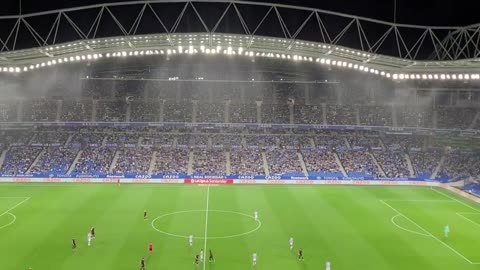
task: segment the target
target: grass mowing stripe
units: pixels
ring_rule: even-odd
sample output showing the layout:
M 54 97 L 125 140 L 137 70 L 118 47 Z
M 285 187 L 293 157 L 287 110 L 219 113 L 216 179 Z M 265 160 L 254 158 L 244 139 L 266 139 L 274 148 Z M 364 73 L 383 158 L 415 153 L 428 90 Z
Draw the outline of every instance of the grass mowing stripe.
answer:
M 206 268 L 206 255 L 207 249 L 206 251 L 207 243 L 208 224 L 208 219 L 209 203 L 210 185 L 207 185 L 207 196 L 205 220 L 205 224 L 204 239 L 204 244 L 203 261 L 203 269 L 205 270 Z
M 27 197 L 19 203 L 10 208 L 1 214 L 0 213 L 0 217 L 8 213 L 12 210 L 19 206 L 31 198 L 29 197 Z
M 402 216 L 414 224 L 419 228 L 421 229 L 431 237 L 433 238 L 451 250 L 458 255 L 471 264 L 477 264 L 475 263 L 474 263 L 459 252 L 436 237 L 428 231 L 406 216 L 398 210 L 389 204 L 382 200 L 380 200 L 381 202 L 393 210 L 398 214 Z

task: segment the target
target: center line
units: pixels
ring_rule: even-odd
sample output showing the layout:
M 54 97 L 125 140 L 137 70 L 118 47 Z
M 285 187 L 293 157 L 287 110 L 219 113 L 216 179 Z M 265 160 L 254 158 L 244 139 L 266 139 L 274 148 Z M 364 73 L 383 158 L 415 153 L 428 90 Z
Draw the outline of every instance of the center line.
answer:
M 205 222 L 204 241 L 204 245 L 203 264 L 203 270 L 207 269 L 206 268 L 206 263 L 207 249 L 206 251 L 207 243 L 207 238 L 208 224 L 208 220 L 209 202 L 209 195 L 210 185 L 208 185 L 207 188 L 207 197 L 206 210 Z

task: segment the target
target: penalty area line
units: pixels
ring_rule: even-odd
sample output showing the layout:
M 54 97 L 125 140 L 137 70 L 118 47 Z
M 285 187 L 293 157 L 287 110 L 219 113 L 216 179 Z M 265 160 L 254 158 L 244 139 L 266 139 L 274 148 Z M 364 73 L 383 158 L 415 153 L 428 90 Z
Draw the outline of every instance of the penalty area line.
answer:
M 477 263 L 473 262 L 467 258 L 462 254 L 453 248 L 449 245 L 442 241 L 431 233 L 418 224 L 408 217 L 392 206 L 386 202 L 382 200 L 379 201 L 394 211 L 398 214 L 402 216 L 406 219 L 408 220 L 422 230 L 431 237 L 449 249 L 462 258 L 466 261 L 471 264 L 480 264 L 480 263 Z
M 30 199 L 30 197 L 24 197 L 25 199 L 13 206 L 4 212 L 0 214 L 0 217 L 8 213 L 12 210 L 19 206 Z

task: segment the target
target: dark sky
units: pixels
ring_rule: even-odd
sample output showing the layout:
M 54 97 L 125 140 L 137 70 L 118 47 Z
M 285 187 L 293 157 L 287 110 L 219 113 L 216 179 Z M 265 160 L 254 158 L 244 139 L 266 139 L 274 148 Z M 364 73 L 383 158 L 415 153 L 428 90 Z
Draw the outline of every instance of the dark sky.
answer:
M 397 0 L 397 22 L 406 23 L 428 25 L 467 25 L 476 23 L 480 23 L 480 13 L 474 3 L 480 0 Z M 394 0 L 276 0 L 265 1 L 294 5 L 314 7 L 329 10 L 390 21 L 393 21 L 393 7 Z M 122 0 L 23 0 L 23 13 L 27 13 L 55 9 L 101 3 L 118 2 Z M 7 15 L 18 14 L 19 10 L 18 4 L 20 0 L 2 0 L 2 8 L 0 8 L 0 15 Z

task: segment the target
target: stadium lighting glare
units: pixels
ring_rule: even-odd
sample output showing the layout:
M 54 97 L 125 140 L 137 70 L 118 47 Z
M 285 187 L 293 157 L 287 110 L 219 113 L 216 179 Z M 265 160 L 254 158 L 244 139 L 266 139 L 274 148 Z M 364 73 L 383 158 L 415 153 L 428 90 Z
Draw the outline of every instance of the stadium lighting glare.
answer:
M 458 79 L 457 78 L 456 74 L 452 74 L 452 79 L 454 80 Z
M 81 60 L 85 60 L 86 59 L 85 55 L 81 55 Z
M 377 75 L 380 73 L 378 72 L 380 71 L 376 70 L 373 72 Z
M 14 72 L 14 68 L 12 67 L 10 67 L 8 71 L 12 73 Z
M 386 73 L 386 77 L 389 78 L 391 77 L 391 74 L 390 73 Z
M 32 66 L 31 64 L 29 67 L 30 70 L 33 70 L 34 68 L 33 64 Z
M 385 76 L 385 72 L 383 70 L 380 74 L 381 76 Z
M 106 56 L 108 58 L 110 58 L 110 53 L 107 53 Z
M 332 64 L 334 67 L 337 63 L 337 61 L 335 60 L 334 61 L 333 59 Z
M 359 70 L 362 71 L 363 71 L 365 67 L 363 66 L 359 66 Z
M 21 72 L 21 70 L 18 66 L 17 68 L 16 66 L 15 71 L 17 73 Z
M 140 55 L 144 56 L 143 55 L 146 53 L 144 51 L 140 51 Z
M 404 74 L 399 74 L 398 77 L 400 80 L 406 79 L 405 78 Z
M 167 53 L 169 56 L 172 52 L 170 49 L 167 49 Z M 209 53 L 209 50 L 207 49 L 208 52 L 206 53 Z
M 347 65 L 347 62 L 343 62 L 342 65 L 343 67 L 347 67 L 348 63 Z
M 50 61 L 48 61 L 47 64 L 49 66 L 51 66 L 52 62 Z
M 41 67 L 45 67 L 46 63 L 45 65 L 45 62 L 42 62 L 41 65 Z
M 323 58 L 321 58 L 320 61 L 321 64 L 325 64 L 326 60 Z
M 434 74 L 433 76 L 435 80 L 438 80 L 439 78 L 438 74 Z
M 61 64 L 63 63 L 63 61 L 60 57 L 60 59 L 58 59 L 58 63 Z
M 414 80 L 415 78 L 415 74 L 410 74 L 410 79 Z
M 465 80 L 469 80 L 470 79 L 470 75 L 469 74 L 465 74 L 464 76 Z
M 38 69 L 40 66 L 40 64 L 36 64 L 35 67 L 36 68 Z
M 426 74 L 422 74 L 421 76 L 423 80 L 426 80 L 427 79 L 427 75 Z
M 358 64 L 356 64 L 352 67 L 355 67 L 353 68 L 357 70 L 359 68 Z
M 328 65 L 330 65 L 331 64 L 331 60 L 330 59 L 326 59 L 325 63 Z
M 135 51 L 132 53 L 136 56 L 140 53 L 137 51 Z
M 206 54 L 210 54 L 210 50 L 208 47 L 205 51 Z M 168 54 L 168 51 L 167 52 Z
M 398 79 L 398 74 L 393 74 L 393 79 L 396 80 Z
M 28 71 L 28 69 L 29 68 L 25 67 L 23 69 L 24 72 Z
M 433 79 L 433 78 L 432 74 L 428 74 L 428 79 L 431 79 L 429 80 Z
M 93 57 L 94 59 L 98 59 L 98 55 L 96 54 L 94 54 Z
M 445 78 L 445 74 L 441 74 L 440 77 L 441 80 L 445 80 L 446 76 Z
M 56 60 L 52 60 L 52 65 L 56 65 L 57 63 L 57 61 Z
M 203 53 L 205 50 L 205 46 L 203 45 L 202 46 L 201 44 L 200 49 Z
M 180 55 L 183 51 L 183 47 L 182 46 L 178 46 L 178 51 Z
M 421 79 L 421 75 L 419 74 L 415 74 L 415 78 L 417 79 Z

